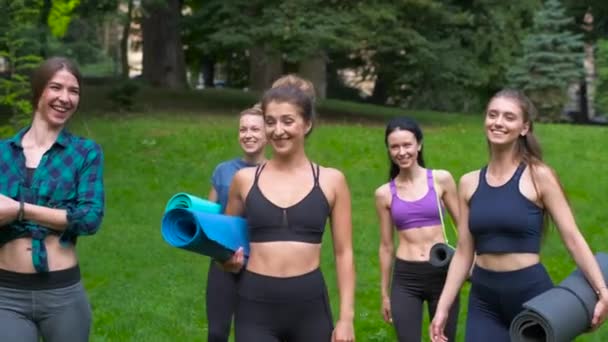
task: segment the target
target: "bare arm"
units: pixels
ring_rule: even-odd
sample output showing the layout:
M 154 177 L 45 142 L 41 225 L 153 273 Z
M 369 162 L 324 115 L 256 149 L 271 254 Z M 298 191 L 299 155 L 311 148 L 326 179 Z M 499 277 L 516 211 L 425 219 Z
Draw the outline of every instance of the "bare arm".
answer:
M 350 192 L 345 178 L 340 172 L 336 172 L 334 179 L 335 189 L 335 198 L 331 214 L 331 222 L 334 253 L 336 262 L 338 286 L 340 294 L 340 308 L 339 321 L 344 321 L 352 324 L 354 317 L 355 270 L 354 265 L 352 245 L 351 199 Z
M 218 200 L 218 196 L 217 192 L 213 186 L 212 186 L 209 192 L 208 196 L 208 200 L 212 202 L 217 202 Z
M 379 256 L 381 279 L 381 293 L 383 301 L 390 298 L 390 275 L 394 251 L 393 230 L 392 232 L 393 226 L 386 200 L 384 189 L 382 187 L 376 190 L 375 195 L 376 210 L 379 221 L 380 235 Z
M 442 170 L 437 170 L 437 180 L 442 190 L 441 199 L 447 209 L 449 213 L 452 218 L 453 222 L 457 223 L 459 215 L 459 201 L 457 189 L 456 184 L 452 176 L 448 171 Z
M 535 178 L 538 181 L 542 202 L 554 221 L 558 229 L 566 247 L 579 268 L 598 295 L 601 304 L 602 302 L 604 307 L 603 319 L 608 312 L 608 290 L 597 261 L 596 261 L 590 248 L 577 226 L 571 209 L 568 204 L 559 182 L 553 171 L 548 166 L 539 166 L 534 169 L 536 173 Z M 594 325 L 598 324 L 597 323 L 594 316 Z
M 459 204 L 459 213 L 457 216 L 457 224 L 459 237 L 455 254 L 451 262 L 445 284 L 439 301 L 437 310 L 443 310 L 446 314 L 450 308 L 468 275 L 471 268 L 474 257 L 474 242 L 468 226 L 469 211 L 468 194 L 472 193 L 477 185 L 473 182 L 475 179 L 475 173 L 469 173 L 461 178 L 460 183 L 460 190 L 458 194 Z

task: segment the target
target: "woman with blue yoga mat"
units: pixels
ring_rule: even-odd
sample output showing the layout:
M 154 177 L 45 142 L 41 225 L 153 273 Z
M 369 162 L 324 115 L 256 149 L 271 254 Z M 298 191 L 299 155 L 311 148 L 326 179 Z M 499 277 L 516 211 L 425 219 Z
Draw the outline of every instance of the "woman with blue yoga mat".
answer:
M 456 221 L 458 219 L 458 206 L 456 185 L 451 174 L 444 170 L 433 170 L 426 168 L 423 156 L 423 134 L 418 124 L 410 118 L 400 117 L 390 120 L 385 129 L 385 143 L 390 163 L 389 182 L 382 185 L 375 191 L 376 207 L 380 225 L 380 245 L 379 252 L 381 277 L 382 313 L 385 321 L 394 325 L 399 342 L 421 342 L 421 335 L 424 301 L 428 303 L 429 315 L 433 317 L 446 278 L 448 267 L 435 267 L 429 262 L 431 249 L 437 243 L 447 243 L 443 220 L 443 203 Z M 459 304 L 457 298 L 450 310 L 450 315 L 446 330 L 449 340 L 455 339 L 458 316 Z M 394 232 L 394 228 L 399 238 L 398 250 L 394 253 Z M 392 281 L 390 275 L 392 265 L 393 270 Z
M 431 337 L 434 342 L 447 340 L 444 331 L 449 315 L 449 308 L 466 278 L 473 262 L 474 252 L 477 256 L 471 278 L 471 287 L 466 328 L 466 342 L 491 341 L 495 342 L 510 341 L 509 328 L 514 317 L 523 310 L 522 303 L 552 288 L 553 284 L 539 257 L 542 237 L 550 214 L 568 250 L 598 296 L 591 324 L 592 328 L 596 328 L 604 322 L 608 313 L 608 291 L 597 262 L 577 226 L 559 181 L 554 171 L 542 161 L 541 149 L 533 133 L 533 121 L 536 111 L 531 101 L 521 92 L 514 90 L 503 90 L 494 95 L 487 106 L 485 116 L 485 131 L 491 159 L 482 169 L 467 173 L 460 180 L 459 194 L 460 212 L 458 223 L 459 238 L 457 247 L 430 331 Z
M 101 148 L 92 140 L 71 135 L 64 127 L 78 108 L 81 88 L 81 78 L 78 68 L 69 59 L 54 57 L 44 61 L 31 75 L 33 118 L 31 124 L 9 139 L 0 141 L 0 263 L 0 341 L 49 342 L 61 342 L 65 341 L 88 342 L 91 323 L 91 308 L 82 283 L 76 250 L 76 241 L 79 236 L 95 234 L 100 227 L 104 209 L 103 156 Z
M 239 281 L 239 297 L 235 318 L 236 341 L 294 342 L 305 341 L 354 341 L 354 298 L 355 276 L 353 259 L 350 193 L 344 176 L 340 171 L 313 163 L 307 158 L 304 141 L 313 128 L 313 100 L 297 86 L 288 84 L 267 90 L 262 99 L 266 134 L 274 154 L 270 160 L 254 169 L 249 168 L 238 171 L 231 186 L 226 215 L 241 215 L 246 213 L 250 236 L 250 256 Z M 327 218 L 330 218 L 340 297 L 339 318 L 334 329 L 324 278 L 320 269 L 321 244 Z M 228 271 L 239 272 L 244 266 L 243 252 L 239 250 L 224 266 Z
M 241 112 L 239 123 L 239 144 L 243 152 L 243 156 L 220 163 L 215 169 L 212 175 L 212 187 L 208 196 L 209 200 L 220 204 L 223 212 L 227 206 L 229 188 L 235 173 L 243 168 L 256 166 L 265 160 L 264 151 L 266 143 L 266 137 L 264 129 L 264 121 L 261 109 L 258 105 Z M 208 323 L 207 342 L 227 342 L 230 334 L 230 328 L 237 300 L 237 274 L 225 272 L 213 261 L 208 270 L 206 293 L 206 308 Z

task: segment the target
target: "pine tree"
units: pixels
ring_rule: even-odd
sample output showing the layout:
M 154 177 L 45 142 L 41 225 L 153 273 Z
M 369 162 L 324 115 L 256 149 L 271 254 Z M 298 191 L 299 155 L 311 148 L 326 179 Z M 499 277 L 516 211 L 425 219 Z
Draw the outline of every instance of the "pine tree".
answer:
M 6 136 L 14 133 L 15 129 L 21 126 L 31 118 L 32 108 L 29 99 L 29 72 L 42 60 L 38 55 L 39 51 L 37 38 L 39 33 L 35 23 L 38 17 L 38 9 L 26 0 L 0 0 L 0 56 L 8 67 L 4 74 L 0 76 L 0 105 L 10 110 L 11 117 L 9 121 L 11 125 L 0 126 L 0 136 Z
M 567 89 L 572 82 L 579 80 L 583 77 L 583 36 L 570 31 L 569 27 L 574 19 L 566 17 L 565 10 L 558 0 L 547 0 L 542 9 L 535 14 L 533 28 L 523 42 L 523 55 L 509 70 L 507 76 L 510 85 L 524 91 L 538 107 L 540 121 L 558 121 L 561 116 L 562 109 L 568 100 Z

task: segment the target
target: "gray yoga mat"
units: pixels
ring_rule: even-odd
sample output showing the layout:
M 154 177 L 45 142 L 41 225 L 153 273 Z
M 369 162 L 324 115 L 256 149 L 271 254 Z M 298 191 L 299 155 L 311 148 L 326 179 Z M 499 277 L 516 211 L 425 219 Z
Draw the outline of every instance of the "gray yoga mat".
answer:
M 571 341 L 578 336 L 589 330 L 594 308 L 597 302 L 596 294 L 585 278 L 581 271 L 577 269 L 573 272 L 557 286 L 531 299 L 523 304 L 524 310 L 513 319 L 510 328 L 510 337 L 512 342 L 564 342 Z M 605 281 L 608 279 L 608 253 L 598 253 L 595 257 L 599 264 Z
M 430 251 L 429 262 L 432 265 L 436 267 L 444 267 L 448 266 L 453 256 L 454 252 L 454 248 L 444 243 L 438 243 L 432 246 Z

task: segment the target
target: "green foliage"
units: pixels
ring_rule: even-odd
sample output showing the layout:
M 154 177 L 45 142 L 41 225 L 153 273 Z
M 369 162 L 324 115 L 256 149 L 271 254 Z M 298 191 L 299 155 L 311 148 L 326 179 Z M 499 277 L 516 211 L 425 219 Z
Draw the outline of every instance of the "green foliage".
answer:
M 567 29 L 573 20 L 565 15 L 565 11 L 558 0 L 547 0 L 542 10 L 538 11 L 534 18 L 534 27 L 523 43 L 523 55 L 513 67 L 509 69 L 508 76 L 510 84 L 525 91 L 538 108 L 540 121 L 558 121 L 561 117 L 563 107 L 568 100 L 567 89 L 570 84 L 580 79 L 583 75 L 583 42 L 581 34 L 575 34 Z
M 608 114 L 608 39 L 602 39 L 598 41 L 597 48 L 597 56 L 596 63 L 598 82 L 597 80 L 596 98 L 597 104 L 599 108 L 601 113 Z
M 134 109 L 135 101 L 135 97 L 140 89 L 140 85 L 136 81 L 129 79 L 123 80 L 119 83 L 112 87 L 108 94 L 109 99 L 112 103 L 114 110 L 121 111 L 131 111 Z
M 61 37 L 65 34 L 72 19 L 75 8 L 80 4 L 80 0 L 54 0 L 49 14 L 48 21 L 48 25 L 53 36 L 57 37 Z
M 8 66 L 8 71 L 0 80 L 0 105 L 10 108 L 12 115 L 8 126 L 4 125 L 0 129 L 1 134 L 7 136 L 30 120 L 33 110 L 28 98 L 29 92 L 29 81 L 28 77 L 31 70 L 37 66 L 41 59 L 37 54 L 37 37 L 36 20 L 38 12 L 37 8 L 24 0 L 0 0 L 0 57 L 4 59 Z

